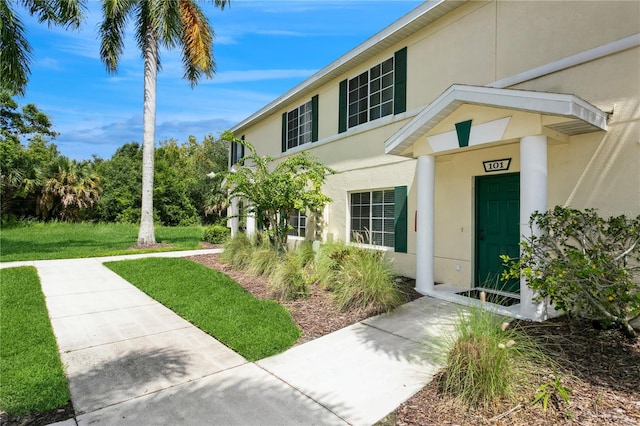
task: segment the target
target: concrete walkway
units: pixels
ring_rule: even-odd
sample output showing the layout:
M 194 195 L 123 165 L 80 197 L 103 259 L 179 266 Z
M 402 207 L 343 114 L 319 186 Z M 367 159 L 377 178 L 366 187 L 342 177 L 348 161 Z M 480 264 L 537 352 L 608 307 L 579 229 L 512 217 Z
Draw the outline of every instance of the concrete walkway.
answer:
M 210 252 L 200 250 L 192 252 L 179 252 L 100 258 L 2 263 L 0 268 L 22 265 L 34 265 L 38 270 L 61 356 L 69 382 L 76 418 L 62 423 L 84 425 L 201 425 L 206 424 L 241 425 L 286 425 L 339 424 L 370 425 L 384 417 L 428 382 L 438 367 L 433 354 L 429 353 L 449 330 L 456 317 L 457 306 L 425 296 L 388 314 L 378 316 L 293 348 L 281 354 L 251 363 L 146 295 L 104 266 L 102 262 L 135 257 L 179 257 Z

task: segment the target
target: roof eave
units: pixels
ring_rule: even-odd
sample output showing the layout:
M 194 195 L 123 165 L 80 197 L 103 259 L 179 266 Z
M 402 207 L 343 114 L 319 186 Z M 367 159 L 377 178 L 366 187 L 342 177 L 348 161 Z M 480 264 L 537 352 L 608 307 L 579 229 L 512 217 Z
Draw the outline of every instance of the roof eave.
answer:
M 350 69 L 356 67 L 414 32 L 469 1 L 467 0 L 433 0 L 427 1 L 368 39 L 355 48 L 320 70 L 304 81 L 266 105 L 230 129 L 234 133 L 252 124 L 277 110 L 287 103 L 302 98 L 305 94 L 314 90 L 331 80 L 346 73 Z

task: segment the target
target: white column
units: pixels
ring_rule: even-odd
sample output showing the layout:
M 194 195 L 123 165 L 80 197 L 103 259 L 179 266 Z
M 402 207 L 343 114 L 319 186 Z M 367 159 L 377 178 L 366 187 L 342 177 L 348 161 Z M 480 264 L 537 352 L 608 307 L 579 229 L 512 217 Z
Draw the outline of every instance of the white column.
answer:
M 427 155 L 418 157 L 417 162 L 417 221 L 416 264 L 416 290 L 424 295 L 432 292 L 434 288 L 434 204 L 435 182 L 435 157 Z
M 246 227 L 245 231 L 247 236 L 250 238 L 255 234 L 256 230 L 256 222 L 255 213 L 253 212 L 247 212 L 246 217 Z
M 233 237 L 238 233 L 239 227 L 239 216 L 238 218 L 239 210 L 239 201 L 237 197 L 231 198 L 231 204 L 228 213 L 228 225 L 231 230 L 231 237 Z
M 532 236 L 532 230 L 529 226 L 530 216 L 536 211 L 543 212 L 547 211 L 547 137 L 542 135 L 523 137 L 520 142 L 520 161 L 521 165 L 520 180 L 520 227 L 521 239 Z M 545 318 L 546 303 L 533 301 L 534 292 L 528 287 L 525 277 L 521 277 L 520 284 L 520 292 L 521 300 L 520 313 L 530 319 L 541 320 Z M 534 229 L 533 234 L 539 235 L 539 230 Z

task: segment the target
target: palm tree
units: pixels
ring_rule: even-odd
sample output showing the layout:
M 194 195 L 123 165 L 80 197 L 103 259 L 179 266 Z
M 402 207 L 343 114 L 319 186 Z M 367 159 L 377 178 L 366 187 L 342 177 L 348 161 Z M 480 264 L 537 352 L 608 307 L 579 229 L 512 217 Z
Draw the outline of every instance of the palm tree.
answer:
M 203 73 L 208 77 L 212 77 L 215 71 L 215 65 L 212 53 L 213 30 L 209 26 L 207 18 L 194 0 L 105 0 L 102 7 L 104 18 L 100 28 L 101 40 L 100 56 L 109 72 L 115 73 L 124 44 L 124 38 L 127 20 L 132 17 L 136 24 L 136 39 L 144 59 L 143 144 L 143 165 L 141 218 L 137 245 L 150 245 L 155 243 L 153 216 L 153 185 L 155 134 L 156 91 L 156 82 L 160 61 L 158 49 L 160 45 L 169 48 L 181 47 L 185 72 L 184 76 L 193 88 Z M 214 0 L 215 6 L 223 9 L 230 0 Z
M 41 23 L 45 22 L 49 25 L 56 25 L 75 28 L 79 27 L 83 16 L 86 0 L 0 0 L 0 87 L 10 93 L 24 95 L 30 71 L 29 66 L 32 50 L 25 36 L 25 31 L 22 23 L 14 9 L 15 5 L 22 4 L 30 14 L 36 16 Z
M 99 178 L 89 162 L 78 162 L 74 160 L 70 160 L 66 157 L 61 157 L 46 171 L 39 171 L 39 175 L 47 174 L 40 178 L 42 185 L 41 193 L 38 200 L 38 211 L 45 219 L 57 215 L 64 220 L 77 220 L 81 211 L 94 207 L 98 202 L 102 191 Z

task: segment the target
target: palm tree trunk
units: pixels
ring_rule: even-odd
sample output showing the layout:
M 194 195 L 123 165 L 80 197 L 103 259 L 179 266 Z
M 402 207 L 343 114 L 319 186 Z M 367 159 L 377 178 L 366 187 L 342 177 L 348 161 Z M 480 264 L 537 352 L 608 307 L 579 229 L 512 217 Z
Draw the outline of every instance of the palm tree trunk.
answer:
M 137 241 L 138 245 L 150 245 L 156 243 L 154 230 L 153 209 L 154 158 L 155 144 L 156 87 L 157 77 L 158 46 L 157 39 L 153 30 L 148 30 L 147 35 L 147 41 L 144 50 L 144 104 L 143 119 L 142 188 L 141 217 L 139 232 Z

